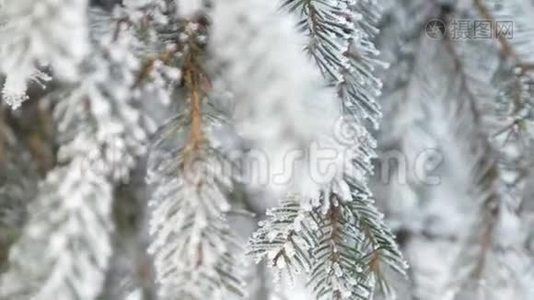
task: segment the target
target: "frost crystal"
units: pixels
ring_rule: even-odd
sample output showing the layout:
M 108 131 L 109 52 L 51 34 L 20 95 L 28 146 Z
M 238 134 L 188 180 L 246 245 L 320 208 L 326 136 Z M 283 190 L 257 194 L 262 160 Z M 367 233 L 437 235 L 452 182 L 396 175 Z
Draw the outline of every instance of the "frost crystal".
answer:
M 7 74 L 10 79 L 10 86 L 4 87 L 3 95 L 6 101 L 11 101 L 13 105 L 20 105 L 21 97 L 25 91 L 24 84 L 29 81 L 37 68 L 44 66 L 52 67 L 55 77 L 68 80 L 76 80 L 78 73 L 78 65 L 89 51 L 87 24 L 87 0 L 69 0 L 65 1 L 47 0 L 37 2 L 30 0 L 22 0 L 20 1 L 9 1 L 2 6 L 2 13 L 7 23 L 0 26 L 0 73 Z M 61 33 L 57 30 L 61 28 Z
M 102 38 L 110 42 L 97 47 L 98 51 L 84 62 L 84 80 L 73 85 L 68 93 L 52 94 L 50 98 L 58 101 L 53 112 L 60 133 L 58 159 L 62 165 L 50 171 L 40 186 L 37 198 L 29 207 L 30 217 L 21 238 L 13 247 L 10 257 L 11 270 L 0 281 L 0 296 L 10 299 L 27 299 L 28 294 L 33 299 L 96 299 L 100 292 L 111 253 L 111 245 L 113 190 L 115 184 L 127 181 L 129 174 L 135 163 L 135 157 L 143 153 L 147 136 L 139 111 L 135 109 L 134 98 L 130 95 L 135 72 L 138 65 L 130 50 L 130 31 L 121 31 L 116 40 L 111 40 L 112 34 Z
M 14 109 L 17 109 L 22 103 L 28 99 L 26 92 L 27 87 L 25 78 L 18 78 L 14 76 L 10 76 L 8 75 L 4 84 L 2 92 L 2 97 L 5 102 Z

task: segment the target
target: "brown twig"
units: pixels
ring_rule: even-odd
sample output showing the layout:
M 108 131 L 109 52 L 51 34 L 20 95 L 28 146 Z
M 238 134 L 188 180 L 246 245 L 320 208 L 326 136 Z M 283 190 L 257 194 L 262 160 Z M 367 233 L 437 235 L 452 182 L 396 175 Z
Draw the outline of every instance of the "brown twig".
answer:
M 0 106 L 0 163 L 2 163 L 6 158 L 6 149 L 5 151 L 6 143 L 6 137 L 7 131 L 6 133 L 5 114 L 4 107 L 1 103 Z
M 186 144 L 183 150 L 183 167 L 185 171 L 196 172 L 193 170 L 195 161 L 199 156 L 204 143 L 204 135 L 202 117 L 202 102 L 205 92 L 204 88 L 201 83 L 205 76 L 201 65 L 199 59 L 202 55 L 202 50 L 198 45 L 198 32 L 191 32 L 183 51 L 184 55 L 184 63 L 182 68 L 183 80 L 188 97 L 188 101 L 190 118 L 190 129 Z M 198 268 L 205 262 L 203 244 L 199 243 L 196 247 L 196 255 L 195 264 Z M 197 178 L 194 176 L 195 181 L 190 183 L 195 185 L 195 188 L 199 194 L 204 178 Z M 164 54 L 163 60 L 170 60 L 174 55 L 174 50 Z
M 518 62 L 519 58 L 517 54 L 512 46 L 508 41 L 506 37 L 497 33 L 497 28 L 494 26 L 492 26 L 493 36 L 497 37 L 498 40 L 501 46 L 501 53 L 504 57 L 513 59 L 514 61 Z M 491 20 L 493 24 L 496 24 L 495 19 L 493 15 L 486 5 L 485 5 L 483 0 L 474 0 L 474 4 L 477 9 L 482 17 L 487 20 Z
M 184 65 L 182 69 L 182 73 L 184 77 L 184 84 L 189 97 L 188 99 L 190 118 L 190 130 L 186 146 L 184 150 L 185 163 L 188 164 L 194 161 L 204 142 L 204 134 L 202 120 L 202 100 L 206 91 L 205 90 L 206 86 L 202 84 L 206 79 L 201 65 L 198 60 L 202 54 L 202 50 L 197 43 L 197 33 L 192 33 L 184 50 L 185 52 L 185 56 Z
M 520 111 L 523 106 L 522 102 L 519 98 L 522 90 L 522 86 L 520 80 L 521 76 L 525 75 L 530 71 L 534 70 L 534 63 L 522 61 L 521 57 L 515 50 L 508 40 L 504 35 L 498 34 L 496 26 L 492 26 L 493 36 L 497 37 L 498 42 L 501 46 L 501 55 L 505 58 L 509 60 L 519 69 L 519 73 L 516 77 L 515 82 L 515 87 L 518 91 L 514 98 L 514 102 L 515 106 L 514 113 Z M 496 20 L 488 7 L 484 4 L 484 0 L 474 0 L 474 4 L 481 16 L 485 19 L 490 20 L 494 24 L 496 24 Z
M 201 108 L 202 91 L 199 87 L 199 78 L 200 74 L 193 68 L 186 69 L 185 78 L 186 86 L 190 95 L 189 103 L 190 105 L 190 111 L 191 125 L 190 134 L 188 140 L 188 145 L 190 146 L 190 150 L 197 151 L 202 143 L 204 139 L 203 135 L 202 122 L 202 106 Z
M 154 68 L 157 61 L 161 61 L 164 64 L 169 64 L 178 50 L 179 49 L 175 46 L 168 48 L 161 53 L 156 57 L 149 58 L 143 65 L 133 85 L 133 89 L 139 87 L 146 78 L 150 75 Z
M 340 243 L 339 231 L 340 230 L 337 224 L 339 220 L 340 207 L 335 205 L 333 200 L 340 201 L 335 199 L 336 195 L 330 195 L 329 198 L 331 199 L 325 199 L 325 201 L 330 201 L 330 210 L 328 214 L 331 229 L 329 238 L 333 246 Z M 333 248 L 330 257 L 333 266 L 335 264 L 341 265 L 340 260 L 340 254 Z M 335 290 L 332 298 L 337 300 L 342 299 L 340 290 Z

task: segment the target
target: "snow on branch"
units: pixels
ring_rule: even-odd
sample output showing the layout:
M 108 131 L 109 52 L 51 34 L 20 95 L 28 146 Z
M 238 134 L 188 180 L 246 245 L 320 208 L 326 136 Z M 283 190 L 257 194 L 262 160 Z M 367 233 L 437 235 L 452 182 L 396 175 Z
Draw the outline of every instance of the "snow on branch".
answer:
M 60 146 L 58 153 L 59 166 L 50 172 L 40 186 L 36 200 L 29 206 L 30 216 L 21 238 L 14 246 L 10 254 L 10 270 L 2 278 L 0 285 L 1 298 L 18 299 L 95 299 L 99 294 L 112 250 L 110 236 L 112 229 L 111 213 L 114 185 L 128 180 L 129 172 L 135 165 L 135 158 L 144 152 L 148 133 L 142 116 L 135 101 L 132 87 L 140 65 L 132 51 L 136 40 L 126 27 L 115 28 L 117 23 L 108 18 L 107 24 L 110 28 L 104 35 L 94 54 L 83 63 L 83 81 L 77 82 L 66 91 L 50 96 L 57 101 L 54 111 Z
M 207 141 L 197 146 L 194 153 L 188 151 L 188 145 L 175 146 L 174 142 L 178 139 L 180 144 L 184 142 L 180 136 L 186 138 L 191 132 L 185 133 L 194 126 L 189 117 L 180 117 L 172 121 L 162 129 L 150 157 L 148 181 L 153 188 L 149 206 L 152 212 L 150 223 L 151 245 L 148 252 L 153 255 L 159 296 L 163 299 L 227 299 L 229 294 L 244 295 L 244 284 L 239 274 L 242 260 L 238 259 L 241 246 L 226 219 L 226 214 L 232 209 L 227 195 L 232 189 L 232 179 L 226 173 L 230 166 Z M 210 127 L 202 125 L 205 131 Z M 168 134 L 179 138 L 170 138 Z M 203 119 L 203 123 L 210 122 Z
M 335 120 L 340 114 L 338 105 L 329 99 L 335 98 L 334 90 L 329 89 L 312 62 L 302 55 L 302 49 L 305 41 L 295 28 L 296 24 L 290 16 L 278 10 L 276 2 L 253 0 L 225 0 L 216 2 L 213 12 L 213 22 L 210 40 L 210 51 L 222 81 L 226 84 L 235 102 L 234 118 L 239 132 L 245 139 L 252 140 L 255 148 L 268 156 L 269 175 L 286 172 L 292 155 L 299 156 L 292 178 L 283 182 L 276 182 L 269 177 L 269 187 L 282 194 L 290 190 L 317 196 L 318 186 L 309 176 L 308 155 L 308 147 L 312 141 L 321 141 L 323 136 L 331 134 Z
M 0 26 L 0 73 L 6 74 L 8 78 L 2 93 L 5 101 L 14 108 L 18 107 L 26 98 L 26 85 L 34 76 L 38 68 L 50 67 L 56 78 L 72 81 L 76 80 L 78 75 L 78 65 L 90 50 L 87 14 L 88 2 L 84 0 L 68 0 L 64 1 L 50 0 L 38 1 L 23 0 L 19 1 L 7 1 L 0 10 L 5 21 Z
M 338 96 L 324 100 L 333 103 L 340 103 L 344 114 L 339 130 L 349 129 L 350 139 L 335 131 L 337 142 L 347 149 L 343 153 L 343 172 L 334 177 L 328 184 L 322 186 L 320 195 L 311 199 L 311 206 L 301 206 L 291 197 L 283 201 L 281 207 L 270 210 L 268 217 L 250 241 L 251 253 L 258 259 L 267 258 L 271 265 L 280 267 L 289 266 L 289 274 L 302 271 L 308 273 L 309 285 L 318 299 L 372 299 L 377 282 L 385 293 L 389 291 L 384 275 L 384 268 L 389 267 L 403 274 L 406 265 L 390 231 L 385 225 L 382 216 L 375 207 L 366 178 L 372 171 L 371 159 L 375 157 L 374 150 L 374 140 L 366 129 L 365 119 L 372 121 L 376 126 L 381 113 L 375 99 L 380 93 L 381 83 L 373 73 L 375 67 L 382 65 L 376 58 L 378 53 L 370 39 L 378 32 L 374 25 L 378 18 L 377 4 L 373 1 L 341 1 L 287 0 L 283 6 L 300 17 L 300 28 L 308 35 L 307 52 L 311 55 L 327 81 L 337 88 Z
M 233 188 L 232 168 L 230 163 L 217 147 L 220 143 L 213 131 L 221 125 L 221 117 L 214 111 L 210 111 L 211 86 L 204 65 L 207 25 L 195 17 L 188 20 L 181 19 L 181 37 L 176 54 L 183 78 L 183 111 L 156 133 L 156 138 L 151 148 L 148 166 L 148 181 L 152 188 L 151 199 L 149 205 L 151 212 L 150 225 L 151 243 L 149 251 L 153 256 L 159 297 L 163 299 L 226 299 L 231 294 L 244 295 L 244 286 L 240 273 L 242 259 L 238 257 L 242 251 L 236 234 L 231 229 L 226 217 L 232 206 L 228 196 Z

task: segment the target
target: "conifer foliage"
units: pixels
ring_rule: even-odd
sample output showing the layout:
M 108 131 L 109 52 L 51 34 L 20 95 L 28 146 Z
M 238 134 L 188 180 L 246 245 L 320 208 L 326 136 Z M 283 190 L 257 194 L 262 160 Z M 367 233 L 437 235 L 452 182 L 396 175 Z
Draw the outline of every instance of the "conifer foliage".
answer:
M 327 81 L 337 90 L 338 97 L 328 100 L 337 103 L 343 108 L 342 121 L 359 143 L 346 145 L 343 172 L 322 187 L 318 196 L 314 200 L 297 195 L 283 201 L 281 207 L 268 211 L 269 218 L 251 240 L 252 253 L 259 258 L 266 256 L 271 265 L 279 267 L 288 266 L 290 273 L 303 270 L 309 274 L 309 284 L 318 299 L 367 299 L 373 296 L 375 283 L 379 282 L 384 291 L 389 291 L 384 276 L 384 268 L 391 267 L 400 272 L 404 272 L 405 264 L 389 230 L 384 224 L 381 215 L 374 206 L 372 196 L 367 186 L 365 177 L 372 171 L 371 160 L 374 155 L 373 149 L 374 141 L 365 128 L 365 119 L 377 124 L 380 114 L 375 98 L 379 95 L 380 81 L 370 72 L 381 64 L 376 58 L 377 52 L 370 40 L 378 30 L 373 25 L 378 14 L 376 3 L 372 1 L 366 2 L 338 1 L 313 1 L 285 1 L 286 8 L 298 16 L 300 26 L 307 36 L 306 52 L 311 56 Z M 364 14 L 370 18 L 362 21 Z
M 336 300 L 413 299 L 531 299 L 532 291 L 533 235 L 527 226 L 534 224 L 533 205 L 529 205 L 532 131 L 532 3 L 525 0 L 501 1 L 349 0 L 0 0 L 0 300 L 111 300 L 298 299 Z M 440 184 L 428 187 L 410 177 L 407 183 L 393 183 L 373 190 L 374 162 L 389 148 L 399 147 L 407 157 L 417 157 L 427 146 L 440 148 L 446 167 L 439 170 Z M 432 20 L 447 23 L 480 18 L 492 22 L 502 19 L 515 20 L 515 39 L 498 36 L 494 26 L 495 40 L 456 42 L 449 27 L 438 40 L 425 35 Z M 437 249 L 445 256 L 426 260 Z M 287 282 L 296 286 L 293 291 L 281 291 Z M 403 166 L 399 163 L 393 171 L 401 175 Z M 413 266 L 410 271 L 401 250 Z

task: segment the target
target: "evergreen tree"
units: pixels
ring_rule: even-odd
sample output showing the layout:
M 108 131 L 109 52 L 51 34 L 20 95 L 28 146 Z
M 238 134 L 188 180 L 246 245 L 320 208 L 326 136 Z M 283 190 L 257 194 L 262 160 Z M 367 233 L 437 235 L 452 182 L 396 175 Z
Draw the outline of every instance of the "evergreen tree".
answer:
M 0 110 L 0 299 L 86 300 L 147 299 L 191 300 L 202 299 L 439 299 L 530 299 L 534 297 L 532 188 L 532 87 L 534 67 L 532 28 L 533 2 L 525 0 L 426 1 L 422 0 L 217 0 L 0 0 L 0 71 L 2 92 Z

